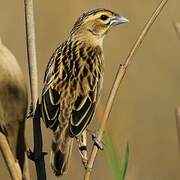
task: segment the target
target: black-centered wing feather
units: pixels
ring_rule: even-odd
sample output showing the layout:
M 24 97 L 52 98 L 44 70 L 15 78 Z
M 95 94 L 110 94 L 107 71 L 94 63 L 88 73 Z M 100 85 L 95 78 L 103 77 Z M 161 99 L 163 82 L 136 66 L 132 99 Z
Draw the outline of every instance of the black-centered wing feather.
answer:
M 51 89 L 48 89 L 42 97 L 42 103 L 41 103 L 43 119 L 44 119 L 46 127 L 50 128 L 54 130 L 55 130 L 58 124 L 58 120 L 60 111 L 60 95 L 54 90 L 50 88 Z
M 74 107 L 73 111 L 72 112 L 72 117 L 70 125 L 70 131 L 72 136 L 79 136 L 87 126 L 90 122 L 95 112 L 95 110 L 97 102 L 97 96 L 99 88 L 96 88 L 95 91 L 89 91 L 89 97 L 85 96 L 79 96 L 76 101 Z
M 94 114 L 95 110 L 95 104 L 93 103 L 86 102 L 81 112 L 81 109 L 80 111 L 76 111 L 74 110 L 72 114 L 72 122 L 75 121 L 78 123 L 76 124 L 74 124 L 74 123 L 70 125 L 70 129 L 71 135 L 75 136 L 79 136 L 87 126 L 90 122 L 90 121 L 92 118 Z M 83 113 L 85 109 L 86 109 L 86 111 L 84 115 Z M 87 104 L 89 104 L 88 108 L 87 105 Z
M 50 86 L 54 79 L 55 73 L 54 68 L 55 70 L 55 65 L 56 61 L 60 61 L 57 58 L 60 51 L 58 50 L 61 48 L 57 48 L 55 52 L 51 58 L 47 66 L 44 79 L 44 85 L 42 93 L 41 107 L 43 119 L 47 128 L 52 128 L 50 129 L 55 130 L 57 127 L 59 122 L 60 106 L 60 94 L 55 90 L 50 87 L 52 86 Z

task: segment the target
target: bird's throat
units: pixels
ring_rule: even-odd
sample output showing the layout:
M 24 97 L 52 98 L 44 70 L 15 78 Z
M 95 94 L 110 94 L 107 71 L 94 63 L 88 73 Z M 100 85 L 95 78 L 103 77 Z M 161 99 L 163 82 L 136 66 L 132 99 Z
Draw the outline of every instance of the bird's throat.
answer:
M 73 36 L 71 37 L 73 40 L 81 42 L 89 45 L 93 47 L 97 47 L 98 46 L 102 48 L 103 50 L 103 44 L 104 36 L 99 36 L 101 35 L 96 34 L 92 31 L 91 30 L 87 30 L 87 31 L 81 33 L 73 34 Z

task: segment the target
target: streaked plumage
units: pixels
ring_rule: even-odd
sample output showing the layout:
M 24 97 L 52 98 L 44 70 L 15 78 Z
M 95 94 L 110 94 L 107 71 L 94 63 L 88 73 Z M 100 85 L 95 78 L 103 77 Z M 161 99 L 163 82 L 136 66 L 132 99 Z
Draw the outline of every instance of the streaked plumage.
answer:
M 42 93 L 42 97 L 41 106 L 43 119 L 47 127 L 53 130 L 54 134 L 54 138 L 52 144 L 51 165 L 56 175 L 62 175 L 67 169 L 71 152 L 74 137 L 79 137 L 90 122 L 94 114 L 99 97 L 102 84 L 104 71 L 103 62 L 103 49 L 102 47 L 103 39 L 110 27 L 117 24 L 124 23 L 126 19 L 109 10 L 103 9 L 95 9 L 85 13 L 78 18 L 71 31 L 69 36 L 65 42 L 56 49 L 49 62 L 46 69 L 44 81 L 44 87 Z

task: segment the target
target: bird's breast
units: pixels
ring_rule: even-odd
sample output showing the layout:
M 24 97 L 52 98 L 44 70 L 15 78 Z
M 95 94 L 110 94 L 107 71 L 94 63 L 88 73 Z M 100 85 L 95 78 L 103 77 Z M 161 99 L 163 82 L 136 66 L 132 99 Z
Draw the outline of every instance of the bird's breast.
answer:
M 97 85 L 98 82 L 103 74 L 103 57 L 101 52 L 100 52 L 95 48 L 89 47 L 85 47 L 87 48 L 80 48 L 79 51 L 78 56 L 77 58 L 72 60 L 71 63 L 72 63 L 71 67 L 72 67 L 69 75 L 69 79 L 72 87 L 72 90 L 76 91 L 77 95 L 85 95 L 89 93 L 89 91 L 93 91 Z
M 59 90 L 61 95 L 64 97 L 71 97 L 71 99 L 75 99 L 80 95 L 86 96 L 89 92 L 90 91 L 94 91 L 98 83 L 102 77 L 103 75 L 103 55 L 102 50 L 99 46 L 95 47 L 89 46 L 87 44 L 76 42 L 69 42 L 71 43 L 66 43 L 66 44 L 62 49 L 61 55 L 61 60 L 59 64 L 58 70 L 58 75 L 55 81 L 54 82 L 55 89 Z

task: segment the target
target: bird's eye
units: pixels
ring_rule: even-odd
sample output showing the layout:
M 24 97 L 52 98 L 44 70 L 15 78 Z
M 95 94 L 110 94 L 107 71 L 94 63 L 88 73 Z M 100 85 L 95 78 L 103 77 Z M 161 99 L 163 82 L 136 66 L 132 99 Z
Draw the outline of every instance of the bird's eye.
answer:
M 108 19 L 109 17 L 105 15 L 101 15 L 100 19 L 104 21 Z

